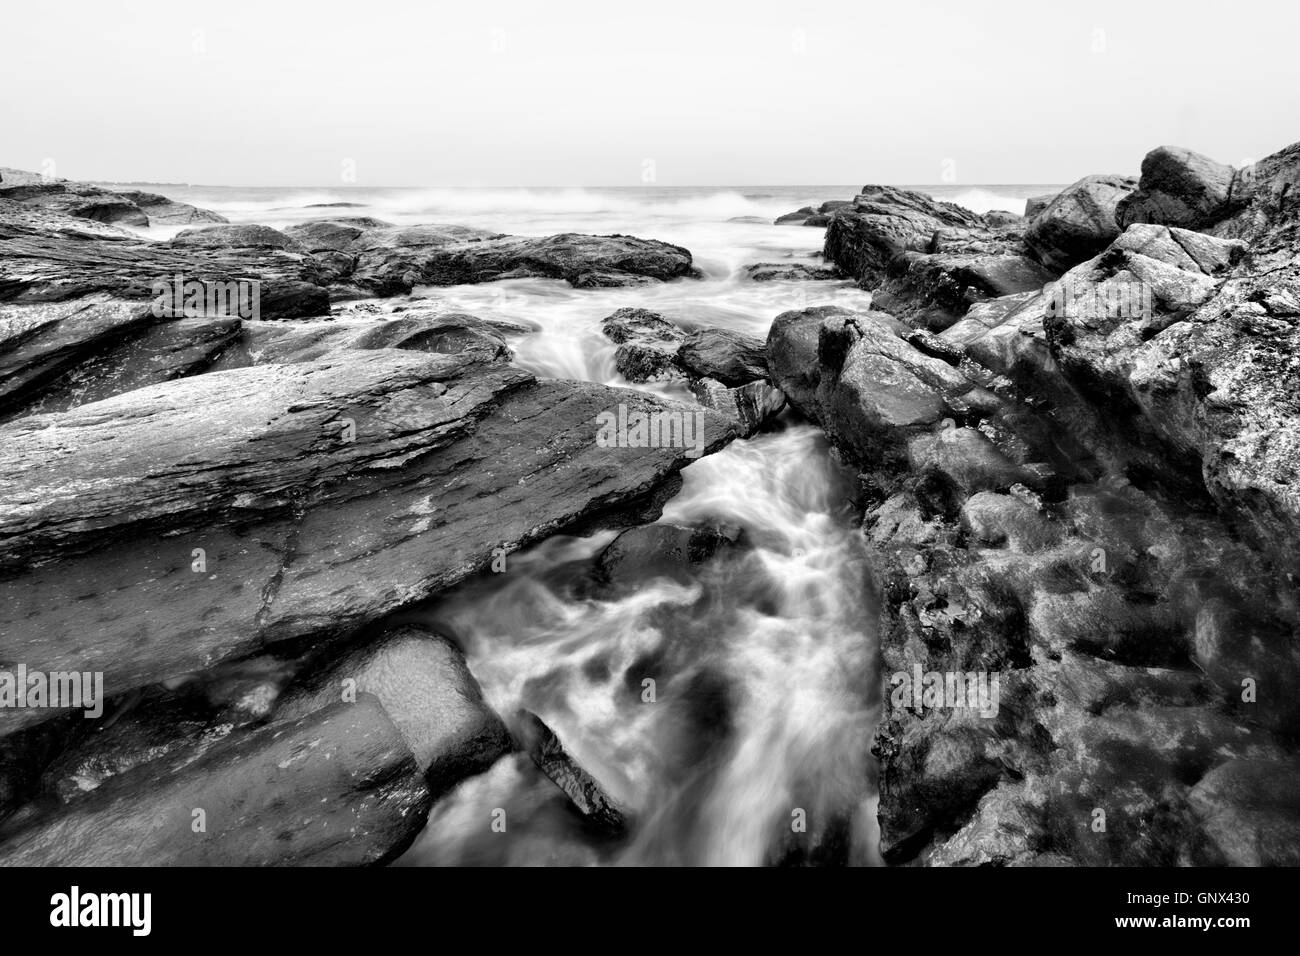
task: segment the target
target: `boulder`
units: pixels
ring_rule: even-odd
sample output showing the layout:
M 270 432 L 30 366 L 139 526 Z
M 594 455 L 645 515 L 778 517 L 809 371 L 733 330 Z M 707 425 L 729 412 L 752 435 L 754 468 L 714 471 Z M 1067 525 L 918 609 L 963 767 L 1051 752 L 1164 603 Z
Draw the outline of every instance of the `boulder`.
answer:
M 304 252 L 304 247 L 284 233 L 266 226 L 251 224 L 225 224 L 181 231 L 168 242 L 169 246 L 181 248 L 218 249 L 274 249 L 292 252 Z
M 690 382 L 691 390 L 700 404 L 736 421 L 741 437 L 749 437 L 758 432 L 766 422 L 776 417 L 785 408 L 786 400 L 784 394 L 764 380 L 753 381 L 741 386 L 730 388 L 714 379 L 701 377 Z
M 512 749 L 511 737 L 499 717 L 488 706 L 458 647 L 445 637 L 409 625 L 388 631 L 373 641 L 327 652 L 325 659 L 304 665 L 304 676 L 285 690 L 276 707 L 276 720 L 295 720 L 342 700 L 356 700 L 358 694 L 371 694 L 378 699 L 410 748 L 434 795 L 442 794 L 466 777 L 480 773 Z
M 1115 218 L 1122 229 L 1136 223 L 1152 223 L 1195 230 L 1206 230 L 1235 211 L 1230 195 L 1236 172 L 1231 166 L 1219 163 L 1199 153 L 1179 147 L 1161 146 L 1148 153 L 1143 160 L 1138 190 L 1119 201 Z
M 700 568 L 736 545 L 736 532 L 717 528 L 691 528 L 668 524 L 651 524 L 624 531 L 599 554 L 595 562 L 595 577 L 605 587 L 620 591 L 632 590 L 657 577 L 665 577 L 680 583 L 688 583 L 696 579 Z
M 712 378 L 729 387 L 738 387 L 767 377 L 766 347 L 763 339 L 728 329 L 706 329 L 691 333 L 682 340 L 676 354 L 678 364 L 692 377 Z
M 1300 866 L 1300 762 L 1293 758 L 1285 762 L 1264 760 L 1231 760 L 1212 768 L 1194 787 L 1190 796 L 1191 805 L 1216 853 L 1215 864 L 1233 866 Z
M 659 314 L 641 308 L 621 308 L 602 321 L 602 333 L 618 345 L 615 354 L 615 364 L 621 374 L 630 381 L 639 383 L 680 377 L 681 371 L 677 364 L 677 348 L 687 335 L 683 330 Z
M 1119 236 L 1121 230 L 1116 218 L 1116 211 L 1120 202 L 1134 192 L 1138 182 L 1130 177 L 1107 175 L 1092 175 L 1079 180 L 1061 192 L 1040 212 L 1030 220 L 1024 234 L 1024 242 L 1033 256 L 1046 267 L 1059 273 L 1099 253 Z
M 336 866 L 380 864 L 397 858 L 421 830 L 433 800 L 407 744 L 374 697 L 362 694 L 354 704 L 339 703 L 304 717 L 229 736 L 197 757 L 186 749 L 146 763 L 110 779 L 91 794 L 0 834 L 0 863 L 10 866 Z

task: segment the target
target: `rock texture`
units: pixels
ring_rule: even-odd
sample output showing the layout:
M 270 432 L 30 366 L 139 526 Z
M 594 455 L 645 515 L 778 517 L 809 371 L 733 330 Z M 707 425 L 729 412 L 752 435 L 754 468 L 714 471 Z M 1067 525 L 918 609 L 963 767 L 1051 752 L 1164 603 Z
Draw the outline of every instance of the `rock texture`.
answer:
M 1117 237 L 1120 231 L 1116 213 L 1119 204 L 1133 193 L 1137 184 L 1132 178 L 1119 176 L 1088 176 L 1067 187 L 1028 222 L 1023 239 L 1034 258 L 1050 269 L 1063 271 L 1099 252 Z
M 676 361 L 677 349 L 686 336 L 685 332 L 676 325 L 657 313 L 637 308 L 622 308 L 602 320 L 602 330 L 605 336 L 618 345 L 615 354 L 615 364 L 621 374 L 630 381 L 639 383 L 680 377 L 681 372 Z
M 1039 289 L 1055 275 L 1028 256 L 1022 237 L 1024 223 L 983 217 L 954 204 L 936 201 L 923 194 L 887 186 L 865 186 L 851 208 L 839 210 L 827 230 L 824 257 L 873 293 L 880 307 L 938 331 L 957 322 L 973 304 L 1002 296 Z
M 113 223 L 137 227 L 205 222 L 224 223 L 225 218 L 216 213 L 172 200 L 160 195 L 136 191 L 115 191 L 92 185 L 59 179 L 49 180 L 33 174 L 12 176 L 13 170 L 0 171 L 0 199 L 19 202 L 46 211 L 104 223 Z
M 885 712 L 873 746 L 881 762 L 879 817 L 886 860 L 937 865 L 1277 865 L 1293 863 L 1295 747 L 1300 711 L 1290 690 L 1300 678 L 1300 612 L 1294 598 L 1300 505 L 1293 493 L 1300 421 L 1297 351 L 1300 147 L 1291 147 L 1230 178 L 1228 207 L 1220 203 L 1227 174 L 1170 149 L 1149 155 L 1141 190 L 1123 207 L 1197 222 L 1213 234 L 1162 223 L 1108 221 L 1134 183 L 1091 176 L 1052 201 L 1030 224 L 1024 241 L 1064 276 L 1044 287 L 974 301 L 946 331 L 925 332 L 926 288 L 893 283 L 892 315 L 824 308 L 779 315 L 767 340 L 771 375 L 797 409 L 820 424 L 846 460 L 857 466 L 880 598 Z M 904 248 L 920 241 L 903 214 L 837 237 L 871 283 L 889 283 L 887 228 Z M 999 684 L 987 713 L 963 700 L 912 694 L 906 680 L 928 674 Z
M 1143 161 L 1138 190 L 1121 200 L 1116 209 L 1117 222 L 1122 228 L 1137 223 L 1151 223 L 1195 229 L 1207 229 L 1233 213 L 1243 196 L 1239 185 L 1234 198 L 1234 187 L 1238 174 L 1233 168 L 1190 150 L 1176 147 L 1163 146 L 1149 152 Z
M 432 799 L 407 745 L 374 696 L 361 695 L 354 704 L 336 704 L 298 720 L 279 723 L 229 738 L 196 758 L 187 751 L 144 764 L 107 782 L 92 794 L 0 836 L 4 841 L 0 863 L 11 866 L 156 866 L 359 865 L 383 863 L 399 855 L 420 831 Z
M 1 428 L 0 589 L 0 657 L 45 670 L 102 670 L 110 696 L 288 638 L 344 633 L 487 567 L 495 546 L 517 547 L 567 526 L 638 505 L 692 459 L 695 449 L 600 447 L 597 414 L 623 406 L 646 411 L 675 407 L 642 394 L 585 384 L 537 381 L 521 369 L 476 358 L 380 349 L 349 352 L 303 364 L 256 366 L 151 386 L 58 414 L 26 417 Z M 732 440 L 736 426 L 705 411 L 705 452 Z M 10 732 L 51 712 L 28 709 L 3 713 L 3 732 Z

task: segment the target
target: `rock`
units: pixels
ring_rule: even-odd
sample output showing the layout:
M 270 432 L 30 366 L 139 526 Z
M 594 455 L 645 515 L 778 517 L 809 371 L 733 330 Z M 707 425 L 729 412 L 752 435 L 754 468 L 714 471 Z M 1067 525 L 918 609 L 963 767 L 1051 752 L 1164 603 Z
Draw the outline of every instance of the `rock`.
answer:
M 1040 513 L 1016 497 L 987 491 L 980 491 L 972 496 L 961 508 L 961 524 L 979 543 L 995 546 L 1004 545 L 1018 552 L 1031 553 L 1055 545 L 1061 539 L 1061 532 Z
M 832 215 L 839 210 L 851 207 L 853 203 L 848 200 L 832 200 L 824 202 L 817 207 L 805 206 L 794 212 L 782 215 L 774 221 L 776 225 L 799 225 L 823 227 L 828 224 Z
M 224 217 L 210 211 L 170 200 L 160 195 L 135 191 L 115 191 L 92 185 L 59 179 L 48 179 L 35 174 L 11 175 L 17 171 L 7 171 L 0 183 L 0 200 L 19 201 L 47 212 L 105 223 L 116 223 L 138 227 L 196 222 L 225 222 Z
M 148 242 L 122 230 L 21 203 L 0 199 L 0 302 L 31 303 L 56 302 L 104 292 L 120 298 L 153 302 L 157 297 L 156 283 L 173 283 L 175 276 L 209 285 L 256 279 L 260 284 L 260 314 L 262 318 L 293 318 L 327 313 L 330 298 L 323 284 L 329 282 L 329 271 L 311 257 L 270 248 L 216 248 Z
M 405 293 L 417 284 L 448 285 L 530 277 L 563 279 L 576 287 L 607 287 L 695 276 L 690 251 L 665 243 L 626 236 L 594 236 L 568 234 L 539 238 L 529 238 L 486 234 L 463 227 L 420 227 L 394 230 L 369 230 L 342 251 L 356 256 L 356 268 L 349 281 L 378 295 Z
M 1230 166 L 1218 163 L 1203 155 L 1180 147 L 1161 146 L 1149 152 L 1143 160 L 1138 190 L 1120 201 L 1116 209 L 1116 219 L 1122 229 L 1136 223 L 1152 223 L 1203 231 L 1236 211 L 1229 195 L 1237 172 Z
M 225 224 L 181 231 L 168 242 L 172 247 L 210 249 L 274 249 L 295 252 L 306 251 L 300 244 L 282 232 L 262 225 L 244 224 Z
M 286 228 L 283 234 L 313 254 L 342 251 L 369 229 L 386 227 L 390 225 L 375 219 L 362 219 L 344 220 L 318 220 L 292 225 Z
M 596 780 L 566 753 L 557 736 L 538 716 L 529 711 L 521 709 L 517 716 L 522 747 L 529 755 L 535 764 L 569 799 L 572 804 L 589 824 L 604 834 L 615 837 L 622 836 L 627 830 L 627 816 L 625 811 L 607 795 Z
M 1055 197 L 1049 205 L 1030 220 L 1024 235 L 1025 244 L 1036 259 L 1049 269 L 1062 272 L 1100 252 L 1119 236 L 1121 230 L 1115 218 L 1118 203 L 1136 190 L 1137 182 L 1130 177 L 1095 175 L 1085 177 L 1068 187 Z
M 410 751 L 374 696 L 360 695 L 355 704 L 337 704 L 301 719 L 233 735 L 196 758 L 183 751 L 149 762 L 109 780 L 89 796 L 39 817 L 0 837 L 4 865 L 167 866 L 369 865 L 387 862 L 404 852 L 423 826 L 432 800 Z M 200 810 L 206 831 L 195 832 Z
M 123 190 L 118 193 L 136 204 L 147 215 L 149 226 L 170 225 L 186 225 L 198 222 L 223 223 L 228 221 L 224 217 L 214 212 L 184 203 L 174 201 L 162 195 L 130 190 Z
M 901 317 L 939 332 L 958 321 L 971 305 L 991 298 L 1039 289 L 1055 275 L 1025 255 L 1018 229 L 995 226 L 983 217 L 954 204 L 938 202 L 925 195 L 891 187 L 865 187 L 852 209 L 839 211 L 827 231 L 824 257 L 874 293 L 876 303 Z
M 93 296 L 86 299 L 42 305 L 0 306 L 0 422 L 31 412 L 61 411 L 137 388 L 205 371 L 240 336 L 239 318 L 197 319 L 166 319 L 156 317 L 140 303 Z
M 836 268 L 812 266 L 800 263 L 756 263 L 744 267 L 746 278 L 756 282 L 783 281 L 809 281 L 842 279 L 843 275 Z
M 985 221 L 994 228 L 1018 228 L 1023 226 L 1025 218 L 1019 214 L 1005 210 L 992 210 L 984 214 Z
M 681 374 L 677 362 L 677 348 L 687 335 L 683 330 L 657 313 L 637 308 L 622 308 L 602 320 L 602 333 L 619 346 L 615 353 L 615 364 L 621 374 L 630 381 L 639 383 L 674 378 Z
M 905 460 L 908 439 L 946 418 L 963 420 L 971 414 L 971 398 L 981 405 L 976 386 L 952 366 L 915 349 L 898 337 L 899 324 L 889 316 L 873 312 L 857 313 L 834 307 L 820 307 L 799 312 L 786 312 L 776 318 L 769 334 L 766 352 L 773 382 L 802 414 L 818 422 L 834 443 L 854 461 L 876 465 Z
M 692 376 L 715 379 L 728 387 L 736 387 L 767 378 L 766 346 L 762 339 L 728 329 L 706 329 L 691 333 L 682 340 L 676 354 L 678 363 Z
M 339 202 L 319 203 L 307 204 L 303 208 L 363 208 L 368 204 L 351 202 L 344 202 Z
M 651 578 L 665 577 L 683 584 L 696 580 L 700 568 L 736 544 L 736 535 L 723 529 L 711 528 L 690 528 L 668 524 L 651 524 L 624 531 L 599 554 L 595 563 L 596 579 L 607 588 L 626 590 L 644 586 Z
M 513 749 L 510 735 L 496 713 L 489 708 L 459 649 L 446 638 L 409 625 L 388 631 L 375 640 L 330 653 L 324 661 L 308 665 L 300 681 L 286 689 L 276 708 L 276 720 L 295 720 L 356 694 L 375 695 L 409 746 L 434 795 L 441 795 L 465 778 L 483 771 Z
M 811 206 L 805 206 L 793 212 L 782 215 L 775 220 L 773 224 L 780 225 L 793 224 L 802 225 L 808 218 L 817 214 L 817 210 Z
M 686 464 L 731 442 L 737 427 L 710 411 L 594 384 L 536 380 L 525 371 L 475 356 L 346 350 L 313 362 L 234 369 L 142 388 L 58 414 L 27 417 L 0 428 L 0 660 L 25 661 L 31 669 L 104 671 L 109 695 L 119 694 L 280 640 L 345 633 L 487 568 L 495 547 L 514 548 L 583 522 L 642 520 L 657 491 Z M 637 413 L 690 416 L 694 426 L 688 447 L 602 447 L 600 414 L 616 415 L 620 406 Z M 0 735 L 56 713 L 30 709 L 0 714 Z
M 1023 216 L 1024 220 L 1031 220 L 1048 207 L 1058 194 L 1047 194 L 1035 197 L 1031 197 L 1026 200 L 1025 210 Z
M 758 432 L 764 424 L 779 414 L 785 406 L 786 400 L 784 394 L 764 381 L 755 381 L 730 389 L 722 383 L 710 378 L 692 380 L 690 385 L 692 392 L 700 404 L 734 420 L 738 424 L 740 437 L 749 437 Z
M 1285 762 L 1260 760 L 1230 760 L 1209 771 L 1193 788 L 1190 797 L 1191 804 L 1218 856 L 1217 865 L 1242 866 L 1300 866 L 1300 762 L 1293 758 Z

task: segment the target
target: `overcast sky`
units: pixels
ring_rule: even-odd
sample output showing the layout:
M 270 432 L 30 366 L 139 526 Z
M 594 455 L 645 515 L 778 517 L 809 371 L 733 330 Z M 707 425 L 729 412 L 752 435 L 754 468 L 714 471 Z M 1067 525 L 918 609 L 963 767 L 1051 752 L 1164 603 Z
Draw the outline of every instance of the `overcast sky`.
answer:
M 1236 165 L 1300 139 L 1299 12 L 1294 0 L 1209 2 L 1000 2 L 733 0 L 454 2 L 226 0 L 79 0 L 56 3 L 7 3 L 0 17 L 0 164 L 38 170 L 51 159 L 57 175 L 73 178 L 251 185 L 643 185 L 930 183 L 1058 183 L 1092 172 L 1136 172 L 1143 154 L 1157 144 L 1185 145 Z

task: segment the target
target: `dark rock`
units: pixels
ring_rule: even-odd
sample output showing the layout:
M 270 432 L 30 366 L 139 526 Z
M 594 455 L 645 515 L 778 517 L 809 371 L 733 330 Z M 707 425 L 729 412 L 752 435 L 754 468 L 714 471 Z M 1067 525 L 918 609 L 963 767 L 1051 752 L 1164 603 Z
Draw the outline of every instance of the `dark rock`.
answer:
M 1095 175 L 1085 177 L 1068 187 L 1055 197 L 1049 205 L 1030 220 L 1024 235 L 1025 244 L 1036 259 L 1051 270 L 1062 272 L 1100 252 L 1119 236 L 1121 230 L 1115 218 L 1118 203 L 1136 190 L 1137 181 L 1130 177 Z
M 1026 220 L 1031 220 L 1048 207 L 1056 197 L 1056 194 L 1048 194 L 1039 196 L 1027 198 L 1023 218 Z
M 667 524 L 650 524 L 624 531 L 600 553 L 596 560 L 596 577 L 603 585 L 618 589 L 633 589 L 656 577 L 665 577 L 683 583 L 694 581 L 701 567 L 736 544 L 735 534 L 718 528 L 690 528 Z
M 407 292 L 416 284 L 447 285 L 493 281 L 499 279 L 534 277 L 563 279 L 577 287 L 619 286 L 647 281 L 663 281 L 695 275 L 689 251 L 665 243 L 626 236 L 594 236 L 568 234 L 539 238 L 501 236 L 461 227 L 411 227 L 394 230 L 369 230 L 342 251 L 356 256 L 356 268 L 349 281 L 378 295 Z
M 423 827 L 432 799 L 406 743 L 374 697 L 361 694 L 355 704 L 337 704 L 301 719 L 230 736 L 198 757 L 182 750 L 113 777 L 89 795 L 0 836 L 0 859 L 6 865 L 154 866 L 363 865 L 387 862 L 405 850 Z
M 681 374 L 677 364 L 677 348 L 687 335 L 683 330 L 657 313 L 637 308 L 622 308 L 602 320 L 602 333 L 618 345 L 615 355 L 615 364 L 621 374 L 630 381 L 641 383 L 655 380 L 676 378 Z
M 156 300 L 155 283 L 172 282 L 175 276 L 208 284 L 256 279 L 260 284 L 261 318 L 293 318 L 327 313 L 330 299 L 323 283 L 329 282 L 329 271 L 311 257 L 271 248 L 211 247 L 148 242 L 122 230 L 21 203 L 0 199 L 0 302 L 33 303 L 56 302 L 106 292 L 123 299 Z
M 495 546 L 517 547 L 565 528 L 630 509 L 691 461 L 732 441 L 737 427 L 713 412 L 593 384 L 537 380 L 520 369 L 474 356 L 350 350 L 310 363 L 235 369 L 142 388 L 66 412 L 18 420 L 0 430 L 0 659 L 26 661 L 31 669 L 103 671 L 110 696 L 282 640 L 348 632 L 488 567 Z M 601 447 L 597 416 L 622 406 L 636 412 L 703 416 L 695 447 Z M 28 709 L 0 715 L 0 734 L 55 714 Z
M 145 386 L 206 371 L 240 336 L 239 318 L 189 319 L 159 319 L 139 303 L 99 296 L 81 300 L 43 305 L 0 306 L 0 422 L 22 414 L 64 410 Z
M 1230 166 L 1218 163 L 1205 156 L 1183 148 L 1162 146 L 1148 153 L 1143 160 L 1138 190 L 1121 200 L 1116 209 L 1117 222 L 1122 229 L 1136 223 L 1153 223 L 1196 230 L 1206 229 L 1236 211 L 1229 195 L 1237 172 Z
M 984 214 L 984 218 L 989 225 L 995 228 L 1011 227 L 1015 228 L 1022 227 L 1025 223 L 1025 217 L 1007 210 L 992 210 Z
M 617 837 L 626 833 L 628 824 L 626 811 L 611 799 L 591 775 L 567 754 L 557 736 L 538 716 L 529 711 L 521 709 L 517 717 L 522 749 L 529 754 L 534 763 L 569 799 L 572 804 L 593 827 L 610 836 Z
M 812 266 L 801 263 L 756 263 L 744 267 L 747 279 L 758 282 L 779 281 L 834 280 L 845 278 L 836 268 Z
M 750 382 L 739 387 L 729 388 L 722 383 L 710 378 L 702 378 L 691 381 L 690 388 L 700 404 L 732 419 L 737 423 L 741 437 L 750 437 L 781 412 L 786 403 L 784 394 L 763 380 Z
M 923 194 L 890 187 L 865 187 L 852 209 L 839 211 L 827 231 L 824 256 L 874 294 L 882 305 L 896 312 L 900 317 L 939 331 L 960 319 L 971 305 L 991 298 L 1041 289 L 1054 275 L 1025 256 L 1018 229 L 994 228 L 985 218 L 954 204 L 938 202 Z
M 513 748 L 510 736 L 497 714 L 484 702 L 481 689 L 469 670 L 459 649 L 443 636 L 410 626 L 388 631 L 375 640 L 329 653 L 325 660 L 307 665 L 300 681 L 286 689 L 276 708 L 276 720 L 295 720 L 340 701 L 356 701 L 358 694 L 374 695 L 406 741 L 435 796 L 445 792 L 465 778 L 485 770 Z
M 681 342 L 676 354 L 678 363 L 693 377 L 712 378 L 729 387 L 738 387 L 753 381 L 767 379 L 766 345 L 761 338 L 726 329 L 705 329 L 687 335 Z
M 115 191 L 92 185 L 59 179 L 50 180 L 35 174 L 12 175 L 18 171 L 7 170 L 0 184 L 0 198 L 24 203 L 51 213 L 76 217 L 104 223 L 117 223 L 139 227 L 197 222 L 225 222 L 224 217 L 210 211 L 170 200 L 160 195 L 136 191 Z
M 220 249 L 235 248 L 274 249 L 295 252 L 305 251 L 302 245 L 284 233 L 266 226 L 250 224 L 226 224 L 181 231 L 169 241 L 170 246 L 183 248 Z
M 908 440 L 946 418 L 963 420 L 971 415 L 971 401 L 979 393 L 974 383 L 945 362 L 918 351 L 898 336 L 901 326 L 883 313 L 851 311 L 834 307 L 821 307 L 799 312 L 786 312 L 776 318 L 768 337 L 767 354 L 772 380 L 802 414 L 818 422 L 833 442 L 854 461 L 875 464 L 905 460 Z

